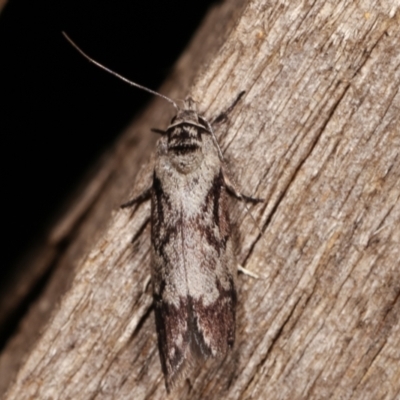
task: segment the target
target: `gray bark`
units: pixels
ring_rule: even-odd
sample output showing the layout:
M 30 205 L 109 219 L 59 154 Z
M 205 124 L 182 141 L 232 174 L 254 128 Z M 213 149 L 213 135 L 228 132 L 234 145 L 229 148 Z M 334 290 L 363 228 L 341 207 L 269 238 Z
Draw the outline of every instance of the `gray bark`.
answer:
M 174 391 L 170 398 L 211 399 L 394 399 L 400 397 L 400 90 L 400 5 L 398 1 L 276 1 L 253 0 L 245 2 L 227 2 L 213 9 L 161 91 L 176 99 L 191 94 L 207 117 L 215 116 L 244 89 L 246 95 L 216 134 L 237 183 L 244 192 L 266 200 L 250 209 L 263 233 L 262 237 L 246 210 L 237 205 L 231 209 L 240 237 L 239 262 L 262 277 L 256 280 L 241 274 L 238 279 L 239 298 L 236 346 L 226 360 L 211 360 L 199 366 Z M 168 105 L 157 99 L 122 137 L 70 211 L 53 231 L 48 244 L 32 262 L 32 268 L 42 270 L 57 260 L 52 280 L 2 354 L 0 361 L 3 388 L 11 381 L 4 399 L 164 399 L 166 395 L 157 348 L 151 290 L 146 284 L 149 276 L 149 203 L 126 212 L 117 206 L 141 190 L 150 170 L 149 161 L 154 139 L 149 133 L 151 127 L 164 127 L 172 113 Z M 57 253 L 57 243 L 69 236 L 71 245 L 61 254 Z

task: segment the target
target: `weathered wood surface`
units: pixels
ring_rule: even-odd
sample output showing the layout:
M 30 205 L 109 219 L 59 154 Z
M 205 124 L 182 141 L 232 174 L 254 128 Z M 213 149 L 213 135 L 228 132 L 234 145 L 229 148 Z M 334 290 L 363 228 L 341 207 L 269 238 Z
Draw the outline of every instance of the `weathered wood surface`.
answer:
M 200 367 L 171 394 L 171 398 L 210 399 L 395 399 L 400 397 L 400 8 L 399 1 L 282 1 L 272 2 L 253 0 L 244 5 L 228 2 L 214 10 L 178 64 L 170 83 L 180 81 L 182 85 L 166 86 L 163 92 L 179 99 L 196 76 L 190 92 L 209 118 L 225 107 L 243 89 L 247 93 L 226 124 L 216 132 L 233 174 L 245 192 L 267 200 L 251 209 L 265 234 L 261 239 L 250 218 L 239 205 L 232 208 L 232 215 L 240 231 L 239 262 L 265 279 L 256 280 L 239 275 L 238 333 L 235 349 L 224 361 L 209 361 Z M 140 190 L 147 173 L 143 167 L 132 184 L 138 166 L 150 157 L 148 128 L 168 121 L 168 106 L 157 100 L 141 119 L 123 136 L 98 176 L 104 178 L 94 197 L 86 197 L 80 214 L 88 212 L 78 227 L 72 212 L 53 234 L 53 244 L 76 229 L 70 246 L 61 257 L 53 281 L 2 356 L 2 369 L 26 337 L 39 307 L 53 303 L 64 270 L 76 265 L 74 276 L 37 341 L 26 346 L 26 353 L 5 399 L 165 399 L 166 395 L 158 354 L 150 288 L 144 285 L 149 276 L 149 203 L 128 212 L 116 206 Z M 200 72 L 193 66 L 202 64 Z

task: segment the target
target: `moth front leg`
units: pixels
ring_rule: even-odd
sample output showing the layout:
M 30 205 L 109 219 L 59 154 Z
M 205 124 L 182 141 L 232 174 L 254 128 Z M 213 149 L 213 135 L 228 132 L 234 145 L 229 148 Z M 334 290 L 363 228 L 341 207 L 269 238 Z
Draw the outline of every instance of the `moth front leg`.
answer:
M 259 203 L 264 201 L 264 199 L 256 198 L 249 196 L 243 194 L 238 191 L 235 186 L 230 180 L 226 173 L 222 171 L 224 181 L 228 194 L 237 199 L 243 201 L 255 204 Z
M 146 189 L 140 194 L 134 198 L 125 203 L 120 206 L 122 208 L 127 208 L 133 206 L 134 204 L 143 202 L 150 199 L 152 193 L 153 187 L 153 185 L 150 186 L 150 187 Z
M 243 96 L 245 93 L 245 91 L 241 91 L 231 105 L 219 115 L 215 118 L 212 120 L 211 125 L 220 123 L 225 122 L 228 116 L 232 111 Z

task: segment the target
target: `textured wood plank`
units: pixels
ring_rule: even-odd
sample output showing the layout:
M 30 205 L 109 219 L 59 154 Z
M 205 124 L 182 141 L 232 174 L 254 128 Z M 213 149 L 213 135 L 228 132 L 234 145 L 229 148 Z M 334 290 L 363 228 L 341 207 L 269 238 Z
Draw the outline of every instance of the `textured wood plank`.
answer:
M 262 239 L 250 218 L 238 205 L 231 211 L 240 231 L 239 262 L 264 278 L 259 280 L 239 275 L 238 337 L 235 349 L 226 360 L 206 362 L 172 394 L 170 398 L 279 399 L 395 399 L 400 394 L 400 264 L 400 51 L 400 6 L 398 2 L 348 1 L 288 1 L 270 2 L 253 0 L 238 13 L 219 50 L 210 53 L 190 92 L 209 117 L 217 114 L 243 89 L 246 95 L 229 120 L 217 133 L 233 174 L 244 191 L 266 199 L 264 204 L 251 207 L 264 232 Z M 130 196 L 121 194 L 134 174 L 131 163 L 133 151 L 125 138 L 117 147 L 113 170 L 122 176 L 102 189 L 114 193 L 100 195 L 95 208 L 81 229 L 90 245 L 78 264 L 74 278 L 39 339 L 31 348 L 8 393 L 7 399 L 49 398 L 100 399 L 164 399 L 166 395 L 159 361 L 151 302 L 151 289 L 144 286 L 149 274 L 149 204 L 144 204 L 133 211 L 119 210 L 114 206 Z M 137 129 L 147 129 L 159 111 L 149 111 Z M 106 225 L 95 221 L 100 209 L 103 213 L 115 207 Z M 144 169 L 135 184 L 134 192 L 138 191 L 145 175 Z M 160 110 L 160 124 L 167 119 Z M 182 97 L 182 93 L 170 91 L 174 97 Z M 169 108 L 158 101 L 154 107 Z M 202 34 L 214 35 L 210 29 Z

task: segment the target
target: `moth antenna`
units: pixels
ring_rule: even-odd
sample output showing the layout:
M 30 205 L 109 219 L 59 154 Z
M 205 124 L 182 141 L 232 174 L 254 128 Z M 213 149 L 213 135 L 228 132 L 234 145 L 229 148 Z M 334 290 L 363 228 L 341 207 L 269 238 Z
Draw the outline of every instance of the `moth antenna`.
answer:
M 207 119 L 204 119 L 207 125 L 209 132 L 210 132 L 218 152 L 219 158 L 221 162 L 227 170 L 229 170 L 222 153 L 221 149 L 219 145 L 213 129 L 210 123 Z M 262 230 L 255 219 L 246 203 L 244 201 L 244 207 L 247 214 L 249 215 L 263 240 L 267 244 L 266 240 L 264 238 Z M 241 193 L 238 189 L 237 185 L 232 178 L 233 177 L 230 177 L 231 183 L 234 188 L 236 192 Z
M 251 212 L 250 208 L 248 206 L 245 201 L 243 201 L 243 205 L 247 214 L 248 214 L 253 222 L 253 223 L 265 244 L 268 245 L 268 244 L 265 238 L 264 237 L 263 232 L 260 226 Z M 234 181 L 232 177 L 230 177 L 230 182 L 236 191 L 236 192 L 241 193 L 238 189 L 236 182 Z M 224 166 L 228 169 L 227 165 L 226 164 L 224 160 L 223 162 Z M 242 195 L 242 199 L 244 200 L 243 197 Z
M 70 44 L 83 56 L 90 62 L 109 73 L 115 76 L 121 80 L 133 86 L 157 96 L 162 98 L 172 104 L 177 111 L 179 111 L 179 107 L 177 105 L 173 100 L 166 96 L 150 89 L 146 87 L 129 80 L 123 76 L 115 72 L 96 61 L 86 54 L 65 32 L 62 32 L 63 35 Z
M 220 161 L 225 165 L 225 161 L 221 150 L 216 137 L 213 129 L 210 123 L 207 119 L 204 119 L 205 123 L 206 122 L 209 132 L 210 132 L 213 139 L 215 145 L 217 149 Z
M 254 225 L 258 231 L 259 234 L 265 244 L 268 245 L 268 244 L 265 238 L 262 230 L 260 226 L 254 217 L 246 203 L 244 203 L 244 206 L 246 211 L 252 220 L 254 224 Z

